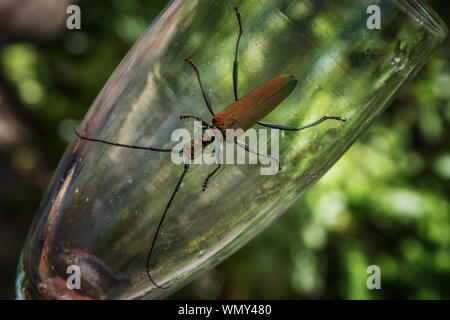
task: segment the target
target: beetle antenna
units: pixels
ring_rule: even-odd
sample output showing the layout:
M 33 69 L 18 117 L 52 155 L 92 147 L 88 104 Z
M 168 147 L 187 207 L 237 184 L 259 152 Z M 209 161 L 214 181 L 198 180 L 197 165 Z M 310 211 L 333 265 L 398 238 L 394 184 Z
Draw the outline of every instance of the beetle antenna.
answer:
M 157 284 L 153 279 L 150 273 L 150 265 L 151 257 L 157 238 L 162 225 L 166 215 L 169 209 L 176 194 L 180 189 L 183 180 L 189 168 L 189 164 L 187 162 L 184 166 L 184 170 L 181 176 L 180 177 L 178 182 L 166 207 L 163 214 L 160 219 L 158 226 L 155 232 L 151 246 L 147 257 L 147 261 L 146 265 L 147 275 L 150 281 L 157 287 L 161 289 L 166 289 L 168 288 Z
M 237 94 L 238 88 L 238 59 L 239 45 L 241 37 L 243 33 L 242 22 L 240 13 L 238 9 L 238 7 L 235 7 L 236 16 L 238 21 L 239 27 L 239 33 L 236 45 L 235 56 L 235 58 L 233 68 L 233 84 L 235 99 L 235 101 L 238 101 L 238 92 Z
M 76 128 L 73 128 L 75 135 L 79 138 L 83 140 L 100 143 L 114 146 L 119 147 L 134 149 L 144 150 L 148 151 L 167 152 L 173 152 L 173 150 L 172 149 L 168 149 L 149 147 L 133 145 L 130 145 L 113 142 L 108 141 L 101 139 L 87 137 L 82 135 L 77 132 Z

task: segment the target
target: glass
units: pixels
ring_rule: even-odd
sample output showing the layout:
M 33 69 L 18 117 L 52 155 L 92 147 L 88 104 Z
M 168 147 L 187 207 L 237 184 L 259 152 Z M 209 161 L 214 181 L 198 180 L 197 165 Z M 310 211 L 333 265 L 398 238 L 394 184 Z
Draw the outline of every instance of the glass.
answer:
M 422 1 L 395 0 L 315 0 L 175 1 L 168 5 L 126 56 L 91 107 L 78 130 L 88 136 L 122 143 L 169 148 L 176 144 L 170 140 L 173 129 L 192 128 L 192 121 L 178 119 L 180 114 L 194 114 L 210 121 L 211 117 L 204 103 L 194 72 L 183 60 L 192 57 L 199 66 L 204 86 L 216 112 L 233 103 L 233 65 L 238 26 L 233 7 L 239 5 L 244 29 L 239 52 L 239 96 L 282 74 L 293 74 L 300 82 L 283 103 L 266 117 L 264 121 L 300 126 L 327 115 L 344 116 L 348 122 L 328 121 L 302 132 L 281 132 L 280 137 L 280 159 L 284 169 L 273 176 L 260 175 L 260 165 L 224 165 L 205 192 L 201 192 L 202 180 L 215 167 L 211 165 L 192 165 L 168 213 L 154 248 L 151 263 L 151 273 L 154 281 L 169 288 L 161 290 L 150 282 L 146 273 L 146 258 L 158 223 L 184 167 L 173 164 L 169 154 L 119 148 L 74 138 L 63 157 L 37 212 L 19 263 L 17 283 L 17 298 L 100 299 L 132 299 L 164 297 L 227 258 L 283 213 L 329 169 L 382 112 L 404 84 L 415 75 L 446 36 L 447 30 L 440 18 Z M 67 267 L 77 264 L 81 271 L 81 290 L 67 289 Z M 367 8 L 377 4 L 381 10 L 381 30 L 369 30 Z

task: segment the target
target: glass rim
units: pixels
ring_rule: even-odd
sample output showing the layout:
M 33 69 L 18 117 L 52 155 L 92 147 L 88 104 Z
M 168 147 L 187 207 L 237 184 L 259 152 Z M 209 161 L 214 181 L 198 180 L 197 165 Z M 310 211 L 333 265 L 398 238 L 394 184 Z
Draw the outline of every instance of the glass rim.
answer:
M 441 42 L 444 41 L 448 34 L 448 27 L 442 19 L 428 4 L 425 0 L 390 0 L 395 3 L 407 14 L 412 18 L 425 27 L 429 31 L 434 34 L 439 38 Z

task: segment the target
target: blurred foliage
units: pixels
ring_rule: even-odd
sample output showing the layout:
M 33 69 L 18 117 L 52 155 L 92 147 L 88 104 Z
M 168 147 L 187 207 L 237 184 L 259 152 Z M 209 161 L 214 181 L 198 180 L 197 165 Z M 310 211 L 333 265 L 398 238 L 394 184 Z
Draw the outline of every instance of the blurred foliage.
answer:
M 172 298 L 278 299 L 287 298 L 301 299 L 320 298 L 355 299 L 403 298 L 450 298 L 450 128 L 450 48 L 448 39 L 434 55 L 432 59 L 377 122 L 313 188 L 273 225 L 228 260 L 176 293 Z M 32 133 L 31 141 L 0 146 L 3 171 L 8 167 L 8 177 L 0 182 L 1 241 L 12 245 L 0 249 L 1 273 L 0 298 L 12 298 L 16 263 L 32 217 L 51 175 L 73 134 L 72 127 L 80 121 L 106 81 L 135 41 L 166 4 L 166 0 L 113 0 L 109 1 L 80 1 L 82 12 L 82 30 L 63 33 L 58 39 L 50 41 L 21 41 L 4 45 L 0 53 L 0 74 L 19 98 L 15 112 Z M 367 267 L 373 264 L 380 265 L 382 276 L 382 289 L 370 291 L 366 288 Z M 428 0 L 448 24 L 450 20 L 450 2 L 443 0 Z

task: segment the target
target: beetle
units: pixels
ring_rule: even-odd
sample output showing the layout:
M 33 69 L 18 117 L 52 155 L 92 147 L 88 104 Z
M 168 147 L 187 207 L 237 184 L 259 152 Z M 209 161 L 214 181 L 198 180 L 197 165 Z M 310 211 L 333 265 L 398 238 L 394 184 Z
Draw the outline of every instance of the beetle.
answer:
M 283 102 L 295 88 L 298 82 L 293 75 L 281 75 L 263 84 L 239 99 L 238 94 L 238 61 L 239 45 L 243 32 L 241 15 L 237 7 L 234 8 L 239 28 L 239 32 L 236 45 L 233 68 L 233 85 L 235 102 L 217 114 L 213 111 L 212 103 L 202 84 L 199 68 L 192 59 L 185 59 L 186 63 L 191 66 L 196 75 L 205 104 L 212 116 L 212 125 L 197 116 L 186 114 L 180 115 L 180 119 L 194 119 L 202 122 L 203 132 L 209 128 L 214 128 L 223 133 L 228 129 L 240 129 L 244 132 L 256 124 L 273 129 L 288 131 L 300 131 L 317 125 L 328 120 L 347 121 L 339 116 L 325 116 L 314 122 L 301 127 L 296 127 L 282 124 L 270 123 L 260 121 Z M 189 169 L 189 162 L 186 162 L 182 173 L 159 221 L 147 256 L 146 267 L 147 276 L 153 285 L 161 289 L 167 288 L 155 282 L 150 274 L 150 266 L 151 258 L 155 244 L 167 213 Z M 171 152 L 182 153 L 185 149 L 193 150 L 194 142 L 182 150 L 166 149 L 123 144 L 81 135 L 74 129 L 76 135 L 79 139 L 120 147 L 150 151 L 173 153 Z M 206 190 L 209 180 L 219 171 L 221 163 L 205 177 L 202 187 L 202 191 Z M 272 157 L 255 152 L 247 145 L 237 141 L 236 135 L 234 143 L 252 153 L 278 161 Z M 201 143 L 203 148 L 209 145 L 213 140 L 203 138 Z M 194 153 L 190 152 L 190 158 L 194 159 Z

